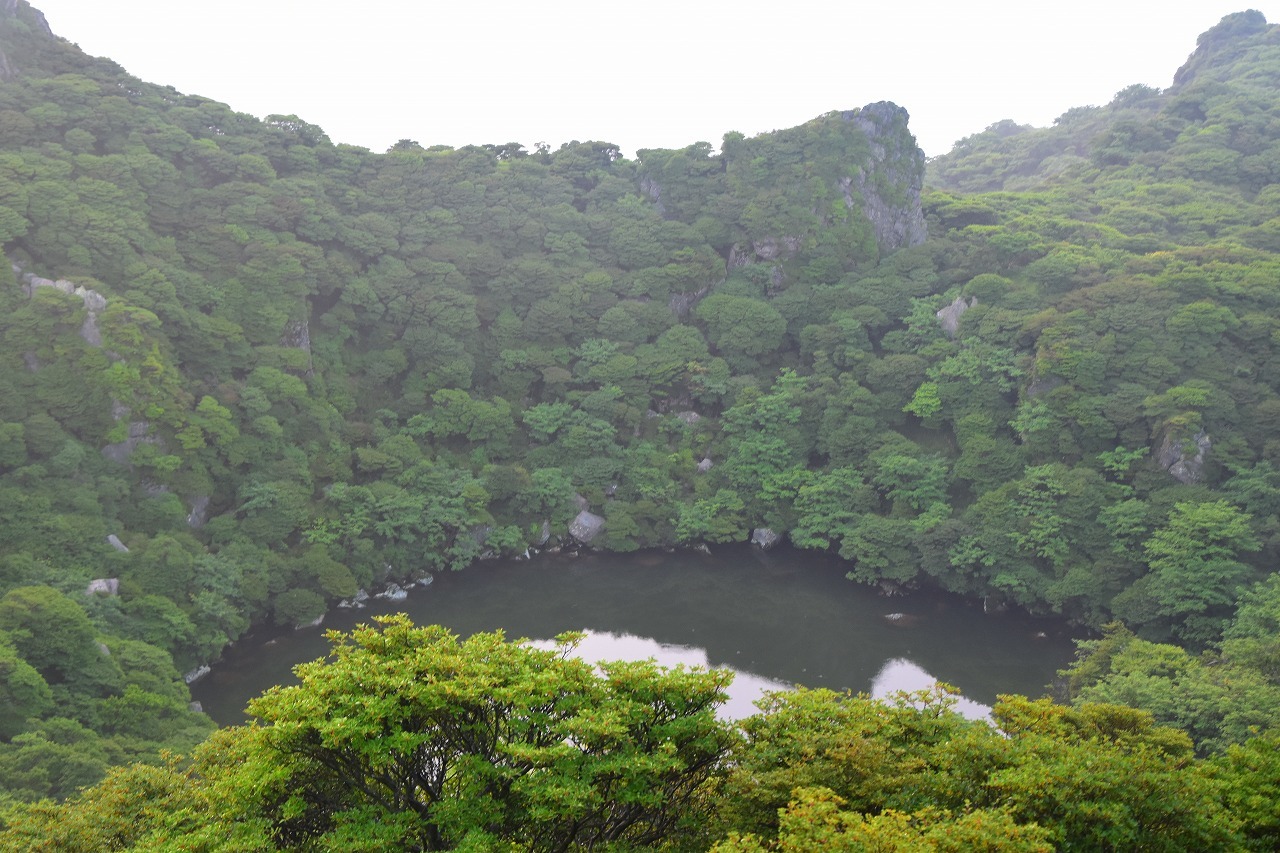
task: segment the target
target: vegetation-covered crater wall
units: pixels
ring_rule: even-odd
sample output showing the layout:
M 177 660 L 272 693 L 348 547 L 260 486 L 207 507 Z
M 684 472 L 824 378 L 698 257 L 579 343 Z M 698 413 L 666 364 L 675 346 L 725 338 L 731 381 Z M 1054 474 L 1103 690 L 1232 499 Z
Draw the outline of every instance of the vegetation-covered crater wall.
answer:
M 890 590 L 926 584 L 1095 626 L 1123 620 L 1136 651 L 1161 641 L 1220 652 L 1256 685 L 1249 712 L 1268 725 L 1277 706 L 1265 651 L 1267 618 L 1240 623 L 1239 602 L 1269 614 L 1280 512 L 1277 263 L 1277 31 L 1254 12 L 1229 17 L 1207 35 L 1169 90 L 1128 87 L 1106 106 L 1072 109 L 1046 130 L 999 123 L 925 166 L 902 109 L 887 102 L 821 116 L 797 128 L 622 157 L 617 145 L 595 140 L 527 151 L 513 142 L 448 148 L 402 140 L 383 154 L 339 143 L 297 115 L 253 116 L 140 79 L 55 37 L 26 3 L 0 6 L 0 243 L 14 273 L 0 289 L 0 651 L 18 713 L 0 748 L 0 769 L 59 766 L 66 772 L 1 773 L 23 797 L 62 796 L 110 763 L 198 740 L 208 726 L 189 711 L 179 674 L 206 663 L 254 624 L 304 625 L 368 586 L 579 539 L 608 550 L 742 542 L 761 529 L 847 559 L 851 578 Z M 1124 670 L 1122 656 L 1093 672 L 1098 684 Z M 1205 709 L 1215 732 L 1241 730 Z

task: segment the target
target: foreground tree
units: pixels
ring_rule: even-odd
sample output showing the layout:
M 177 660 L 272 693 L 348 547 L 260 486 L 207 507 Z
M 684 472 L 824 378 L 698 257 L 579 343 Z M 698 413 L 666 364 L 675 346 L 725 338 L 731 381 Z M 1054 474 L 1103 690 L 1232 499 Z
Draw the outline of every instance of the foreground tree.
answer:
M 301 684 L 269 691 L 249 706 L 266 724 L 226 730 L 213 740 L 203 771 L 241 820 L 256 825 L 274 845 L 286 848 L 388 850 L 494 849 L 513 844 L 528 850 L 563 850 L 617 843 L 641 845 L 699 835 L 705 822 L 707 783 L 719 773 L 731 736 L 714 716 L 730 677 L 726 672 L 660 668 L 652 662 L 591 664 L 571 656 L 577 637 L 565 634 L 551 650 L 505 641 L 501 633 L 479 634 L 463 641 L 439 627 L 417 628 L 404 616 L 390 616 L 346 634 L 333 633 L 331 658 L 298 667 Z
M 953 698 L 943 689 L 900 695 L 890 704 L 816 689 L 770 694 L 758 704 L 762 712 L 742 722 L 745 737 L 721 792 L 719 853 L 817 850 L 1112 850 L 1237 849 L 1239 823 L 1249 824 L 1269 789 L 1266 768 L 1254 774 L 1236 771 L 1239 801 L 1249 806 L 1232 815 L 1222 806 L 1222 787 L 1191 757 L 1191 741 L 1181 732 L 1155 725 L 1150 714 L 1114 705 L 1088 704 L 1073 708 L 1007 695 L 992 709 L 993 724 L 967 720 L 952 710 Z

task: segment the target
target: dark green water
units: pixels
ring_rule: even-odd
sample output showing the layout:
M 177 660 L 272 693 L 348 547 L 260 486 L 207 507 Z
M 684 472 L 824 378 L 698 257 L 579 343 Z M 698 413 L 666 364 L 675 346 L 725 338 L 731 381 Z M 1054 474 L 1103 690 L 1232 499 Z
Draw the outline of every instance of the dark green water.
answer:
M 570 629 L 590 632 L 581 652 L 590 659 L 655 658 L 666 664 L 684 663 L 732 668 L 738 672 L 726 716 L 747 716 L 761 691 L 800 684 L 881 695 L 896 689 L 922 689 L 938 679 L 961 689 L 967 713 L 980 714 L 1002 693 L 1042 694 L 1056 672 L 1071 659 L 1074 648 L 1063 625 L 1012 615 L 987 615 L 976 605 L 942 594 L 922 593 L 889 598 L 845 578 L 846 565 L 827 557 L 782 548 L 766 553 L 744 547 L 721 549 L 712 557 L 689 552 L 539 558 L 532 561 L 488 562 L 437 577 L 431 586 L 412 590 L 408 599 L 397 603 L 373 601 L 363 610 L 334 610 L 321 628 L 302 629 L 267 641 L 242 640 L 191 692 L 213 719 L 224 724 L 241 722 L 246 701 L 274 684 L 292 682 L 294 665 L 326 655 L 325 628 L 348 629 L 378 613 L 406 612 L 419 624 L 439 623 L 462 635 L 502 628 L 509 638 L 548 639 Z

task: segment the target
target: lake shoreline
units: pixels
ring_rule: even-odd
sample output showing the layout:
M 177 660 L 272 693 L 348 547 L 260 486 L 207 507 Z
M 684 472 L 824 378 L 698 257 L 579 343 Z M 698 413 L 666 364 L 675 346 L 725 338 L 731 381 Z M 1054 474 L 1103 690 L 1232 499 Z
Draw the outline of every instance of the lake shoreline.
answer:
M 1000 668 L 1019 669 L 1023 651 L 1033 659 L 1044 649 L 1052 665 L 1040 665 L 1038 681 L 1020 674 L 1014 679 L 1023 689 L 1039 692 L 1074 655 L 1075 630 L 1065 622 L 1021 613 L 982 613 L 981 602 L 938 590 L 918 590 L 892 596 L 845 579 L 842 559 L 789 548 L 770 551 L 734 546 L 708 555 L 687 551 L 650 550 L 624 555 L 601 552 L 545 556 L 532 560 L 488 560 L 465 571 L 438 573 L 430 585 L 411 589 L 402 601 L 370 598 L 364 608 L 330 609 L 320 630 L 283 628 L 247 634 L 228 648 L 204 679 L 191 685 L 192 694 L 219 723 L 244 717 L 219 700 L 215 714 L 207 700 L 246 677 L 254 689 L 236 687 L 243 700 L 291 677 L 292 665 L 328 654 L 327 629 L 346 630 L 382 613 L 406 612 L 419 624 L 440 624 L 461 635 L 501 628 L 510 637 L 545 639 L 566 630 L 587 630 L 648 638 L 661 646 L 704 649 L 709 666 L 725 666 L 786 683 L 804 682 L 864 692 L 888 659 L 915 659 L 923 669 L 951 682 L 998 682 Z M 952 661 L 950 633 L 1006 638 L 1003 645 L 988 638 L 971 660 Z M 843 659 L 862 656 L 862 647 L 883 649 L 852 665 Z M 980 676 L 985 664 L 995 669 Z

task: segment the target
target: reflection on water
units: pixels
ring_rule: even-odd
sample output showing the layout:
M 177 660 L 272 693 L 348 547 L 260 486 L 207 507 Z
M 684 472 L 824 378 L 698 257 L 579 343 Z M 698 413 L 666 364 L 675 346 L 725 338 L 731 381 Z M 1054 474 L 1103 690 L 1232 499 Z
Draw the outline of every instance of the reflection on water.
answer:
M 967 699 L 963 712 L 982 717 L 1000 692 L 1040 696 L 1056 671 L 1069 663 L 1074 648 L 1063 627 L 1010 615 L 988 616 L 980 608 L 948 595 L 920 593 L 890 598 L 845 579 L 846 564 L 824 556 L 784 549 L 764 553 L 743 547 L 719 549 L 713 557 L 690 552 L 548 558 L 519 562 L 490 562 L 440 576 L 428 587 L 413 590 L 405 602 L 374 602 L 366 609 L 330 613 L 323 627 L 346 630 L 378 613 L 405 612 L 418 624 L 441 624 L 461 636 L 502 629 L 510 638 L 548 639 L 567 631 L 588 632 L 581 651 L 589 660 L 655 658 L 661 663 L 732 668 L 737 673 L 726 717 L 748 716 L 761 693 L 798 684 L 877 695 L 928 687 L 937 679 L 958 687 Z M 246 639 L 228 652 L 210 676 L 193 686 L 193 695 L 220 724 L 242 722 L 246 702 L 273 684 L 294 682 L 293 666 L 325 655 L 329 649 L 322 630 L 307 629 L 264 640 Z
M 677 666 L 710 668 L 707 650 L 695 647 L 663 644 L 651 638 L 609 632 L 587 631 L 583 640 L 576 649 L 578 656 L 587 661 L 595 663 L 613 660 L 643 660 L 651 658 L 665 666 L 672 667 Z M 736 672 L 727 692 L 728 698 L 718 711 L 720 717 L 726 719 L 739 719 L 755 713 L 754 702 L 767 692 L 790 689 L 792 684 L 757 675 L 751 672 L 721 665 Z M 553 641 L 535 641 L 535 645 L 550 647 Z
M 894 658 L 886 662 L 880 671 L 872 680 L 871 695 L 877 698 L 884 698 L 898 692 L 913 692 L 932 689 L 939 680 L 911 661 L 903 658 Z M 988 719 L 992 710 L 991 706 L 961 696 L 956 698 L 954 710 L 969 719 Z
M 615 660 L 639 660 L 652 659 L 667 667 L 710 668 L 707 650 L 695 647 L 663 644 L 651 638 L 609 632 L 587 631 L 576 649 L 577 656 L 591 663 Z M 718 712 L 723 719 L 740 719 L 756 712 L 755 702 L 767 692 L 791 689 L 793 684 L 758 675 L 747 669 L 720 665 L 734 671 L 735 675 L 727 691 L 728 698 Z M 911 661 L 901 658 L 887 660 L 879 672 L 872 678 L 869 693 L 876 698 L 885 698 L 899 692 L 914 692 L 933 688 L 939 680 Z M 970 719 L 988 719 L 992 707 L 961 696 L 956 698 L 955 711 Z M 534 645 L 549 649 L 555 644 L 552 639 L 534 641 Z M 754 662 L 747 660 L 742 666 L 750 667 Z

